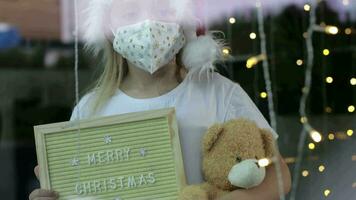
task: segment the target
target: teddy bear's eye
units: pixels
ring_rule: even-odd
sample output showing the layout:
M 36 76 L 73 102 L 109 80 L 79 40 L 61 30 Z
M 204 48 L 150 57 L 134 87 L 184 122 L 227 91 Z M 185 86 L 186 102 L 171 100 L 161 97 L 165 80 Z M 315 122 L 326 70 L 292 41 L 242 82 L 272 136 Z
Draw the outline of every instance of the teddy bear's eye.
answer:
M 242 159 L 238 156 L 236 158 L 236 162 L 241 162 Z

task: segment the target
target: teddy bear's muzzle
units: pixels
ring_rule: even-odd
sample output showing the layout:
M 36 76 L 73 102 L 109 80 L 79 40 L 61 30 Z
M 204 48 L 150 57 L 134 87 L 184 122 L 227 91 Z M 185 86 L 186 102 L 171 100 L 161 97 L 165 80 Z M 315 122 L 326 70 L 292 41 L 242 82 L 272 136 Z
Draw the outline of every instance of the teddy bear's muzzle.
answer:
M 246 189 L 254 187 L 260 184 L 264 180 L 266 171 L 264 167 L 260 167 L 257 160 L 255 159 L 248 159 L 234 165 L 231 169 L 228 176 L 228 179 L 232 185 L 242 188 L 246 188 Z

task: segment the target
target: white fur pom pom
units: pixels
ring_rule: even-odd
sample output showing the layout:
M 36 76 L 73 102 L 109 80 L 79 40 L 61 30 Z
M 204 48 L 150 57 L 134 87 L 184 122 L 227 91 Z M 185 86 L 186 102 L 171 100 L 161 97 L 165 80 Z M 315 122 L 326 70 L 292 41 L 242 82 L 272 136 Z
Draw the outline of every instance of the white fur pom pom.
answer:
M 204 36 L 200 36 L 193 40 L 187 43 L 183 50 L 182 61 L 186 68 L 193 72 L 197 70 L 202 71 L 209 69 L 214 69 L 214 63 L 222 57 L 221 48 L 222 50 L 222 44 L 217 40 L 215 40 L 211 34 L 209 34 Z
M 86 10 L 85 11 L 84 10 L 86 19 L 84 27 L 84 39 L 86 42 L 86 47 L 93 51 L 94 54 L 97 54 L 103 47 L 106 38 L 105 34 L 107 30 L 106 29 L 105 24 L 107 24 L 107 19 L 106 19 L 108 12 L 107 10 L 109 9 L 111 4 L 113 0 L 91 0 Z

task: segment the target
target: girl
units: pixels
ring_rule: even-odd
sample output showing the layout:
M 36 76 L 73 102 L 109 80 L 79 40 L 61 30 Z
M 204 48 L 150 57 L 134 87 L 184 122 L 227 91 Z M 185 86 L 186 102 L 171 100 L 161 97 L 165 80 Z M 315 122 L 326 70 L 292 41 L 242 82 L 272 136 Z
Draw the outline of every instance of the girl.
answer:
M 184 1 L 150 0 L 141 1 L 137 0 L 105 1 L 93 0 L 89 10 L 89 16 L 85 34 L 87 44 L 93 46 L 95 52 L 102 52 L 105 67 L 102 74 L 93 90 L 83 97 L 74 110 L 71 119 L 82 119 L 99 116 L 105 116 L 172 107 L 176 109 L 177 118 L 181 141 L 184 164 L 188 184 L 196 184 L 202 182 L 200 142 L 203 134 L 214 123 L 227 121 L 231 119 L 242 117 L 254 120 L 261 128 L 269 128 L 276 139 L 278 136 L 270 127 L 267 122 L 252 101 L 240 86 L 212 71 L 214 61 L 219 57 L 221 51 L 220 46 L 210 35 L 198 37 L 196 33 L 196 25 L 190 21 L 181 19 L 193 16 L 188 10 Z M 266 169 L 266 177 L 262 184 L 250 190 L 235 190 L 222 198 L 227 199 L 252 200 L 257 199 L 273 200 L 278 198 L 277 181 L 273 164 Z M 38 189 L 30 194 L 30 200 L 49 199 L 57 199 L 55 192 Z M 289 192 L 290 184 L 290 176 L 288 168 L 280 157 L 285 193 Z M 102 25 L 110 19 L 110 25 Z M 38 175 L 38 166 L 34 171 Z

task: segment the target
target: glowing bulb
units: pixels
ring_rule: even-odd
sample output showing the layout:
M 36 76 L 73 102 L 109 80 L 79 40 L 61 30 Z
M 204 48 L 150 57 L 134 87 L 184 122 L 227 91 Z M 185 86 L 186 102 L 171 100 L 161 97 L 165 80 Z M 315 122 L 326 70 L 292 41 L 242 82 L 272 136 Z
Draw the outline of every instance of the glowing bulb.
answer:
M 315 148 L 315 144 L 313 143 L 309 143 L 308 146 L 310 150 L 314 150 Z
M 324 49 L 323 51 L 323 55 L 328 56 L 330 54 L 330 50 L 328 49 Z
M 304 10 L 308 12 L 309 10 L 310 12 L 311 6 L 309 4 L 305 4 L 304 6 Z
M 318 167 L 319 172 L 323 172 L 325 170 L 325 166 L 321 165 Z
M 330 140 L 334 140 L 335 139 L 335 135 L 333 133 L 329 133 L 331 134 L 328 134 L 328 139 Z
M 356 85 L 356 78 L 351 78 L 350 81 L 351 86 L 352 85 Z
M 355 110 L 355 106 L 351 105 L 348 107 L 348 112 L 353 113 Z
M 229 55 L 230 54 L 230 50 L 228 48 L 224 48 L 222 51 L 225 56 Z
M 302 172 L 302 176 L 305 177 L 307 177 L 309 174 L 308 170 L 303 170 Z
M 326 26 L 325 28 L 325 32 L 328 34 L 336 35 L 339 31 L 338 27 L 334 26 Z
M 326 80 L 326 82 L 330 84 L 333 83 L 333 78 L 331 77 L 327 77 Z
M 296 61 L 296 63 L 298 66 L 302 66 L 303 64 L 303 60 L 299 59 Z
M 332 112 L 332 108 L 330 107 L 326 107 L 325 110 L 326 113 L 331 113 Z
M 348 6 L 349 4 L 349 0 L 343 0 L 342 2 L 344 6 Z
M 326 197 L 330 195 L 331 191 L 329 189 L 325 189 L 327 190 L 324 190 L 324 194 Z
M 352 34 L 352 29 L 350 28 L 346 28 L 345 30 L 345 34 L 349 35 Z
M 311 138 L 312 138 L 314 142 L 319 143 L 322 139 L 322 135 L 318 132 L 314 130 L 312 132 L 311 130 L 310 136 L 311 134 Z
M 250 38 L 250 39 L 254 40 L 254 39 L 258 38 L 257 37 L 256 33 L 252 32 L 252 34 L 251 32 L 249 36 Z
M 351 137 L 353 134 L 354 133 L 353 130 L 349 129 L 348 131 L 347 129 L 347 135 Z
M 270 160 L 266 158 L 262 158 L 264 159 L 260 159 L 258 162 L 258 165 L 261 167 L 265 167 L 269 165 L 270 164 Z
M 267 93 L 265 92 L 261 92 L 260 95 L 261 98 L 267 98 Z
M 229 23 L 231 24 L 235 24 L 236 23 L 236 19 L 234 17 L 230 17 L 232 18 L 229 18 Z
M 300 122 L 304 124 L 305 123 L 308 121 L 307 117 L 301 117 L 300 120 Z

